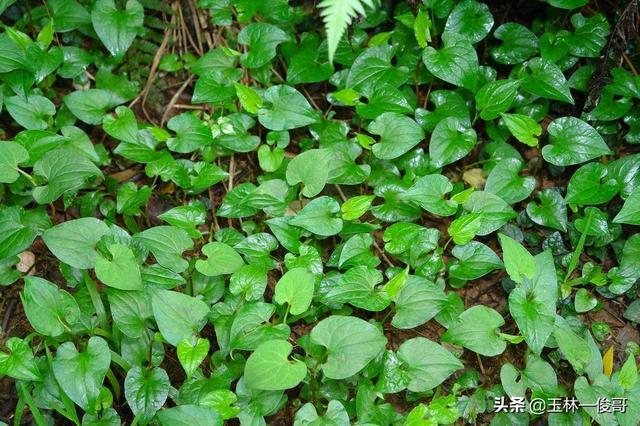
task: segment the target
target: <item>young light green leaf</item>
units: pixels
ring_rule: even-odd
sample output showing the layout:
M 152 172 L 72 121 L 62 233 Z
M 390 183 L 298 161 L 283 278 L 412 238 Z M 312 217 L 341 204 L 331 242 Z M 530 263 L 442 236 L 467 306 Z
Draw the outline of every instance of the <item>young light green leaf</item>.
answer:
M 281 304 L 288 303 L 289 305 L 291 314 L 295 315 L 299 315 L 305 312 L 310 306 L 314 291 L 315 277 L 311 272 L 303 268 L 294 268 L 285 273 L 277 283 L 275 288 L 274 299 L 277 303 Z
M 210 347 L 210 343 L 209 340 L 202 338 L 196 338 L 192 337 L 183 339 L 178 345 L 176 351 L 179 361 L 186 373 L 187 379 L 191 378 L 194 372 L 196 371 L 207 355 Z
M 244 377 L 247 386 L 253 388 L 265 391 L 282 390 L 289 389 L 297 386 L 305 377 L 307 373 L 307 368 L 304 362 L 297 360 L 289 361 L 288 357 L 292 350 L 292 345 L 288 342 L 284 340 L 270 340 L 260 345 L 251 355 L 246 362 L 244 373 Z
M 626 361 L 620 369 L 618 377 L 618 381 L 623 388 L 629 390 L 633 388 L 636 384 L 638 380 L 638 370 L 636 364 L 635 357 L 630 354 Z
M 482 217 L 480 213 L 472 213 L 463 215 L 451 222 L 448 228 L 448 233 L 456 244 L 461 245 L 467 244 L 470 241 L 476 236 L 480 229 L 482 224 Z
M 598 302 L 596 298 L 588 292 L 585 288 L 581 288 L 576 292 L 574 300 L 574 307 L 577 313 L 584 313 L 589 311 L 596 307 Z
M 197 260 L 195 266 L 198 271 L 203 274 L 212 277 L 231 274 L 235 272 L 245 265 L 244 261 L 238 252 L 226 244 L 219 242 L 211 242 L 202 247 L 202 253 L 207 256 L 207 260 Z
M 552 256 L 550 251 L 546 251 L 535 256 L 535 273 L 531 280 L 519 270 L 522 281 L 509 295 L 509 310 L 528 345 L 535 354 L 540 354 L 547 340 L 553 331 L 556 317 L 557 285 L 557 278 Z
M 142 290 L 142 284 L 140 268 L 131 249 L 125 245 L 119 244 L 113 244 L 108 248 L 113 259 L 109 260 L 101 256 L 96 259 L 95 270 L 97 278 L 108 286 L 123 290 Z
M 428 14 L 420 7 L 416 16 L 413 27 L 416 40 L 419 46 L 424 49 L 428 44 L 431 40 L 431 28 L 432 24 Z
M 351 198 L 344 202 L 341 207 L 342 217 L 345 220 L 356 220 L 366 213 L 369 209 L 374 199 L 376 198 L 375 195 L 360 195 Z
M 248 112 L 253 114 L 257 114 L 263 103 L 262 99 L 256 91 L 249 87 L 235 82 L 236 97 L 237 96 L 243 108 Z
M 574 332 L 564 318 L 557 316 L 555 326 L 553 330 L 553 334 L 559 347 L 563 354 L 578 374 L 582 374 L 591 360 L 592 356 L 591 350 L 585 340 Z
M 499 327 L 505 324 L 503 317 L 493 309 L 482 305 L 477 305 L 468 309 L 461 314 L 457 321 L 453 323 L 442 337 L 442 341 L 453 343 L 463 346 L 472 351 L 484 356 L 495 356 L 501 354 L 506 349 L 506 343 L 499 334 Z
M 384 349 L 387 340 L 376 326 L 356 317 L 333 315 L 319 322 L 313 329 L 310 334 L 312 342 L 327 347 L 328 355 L 326 361 L 322 366 L 322 370 L 326 377 L 337 380 L 352 376 L 360 371 Z
M 0 351 L 0 374 L 11 377 L 14 379 L 22 381 L 42 381 L 42 376 L 34 358 L 32 350 L 26 341 L 16 337 L 12 337 L 7 340 L 5 344 L 7 352 Z
M 517 241 L 506 235 L 499 233 L 498 235 L 503 254 L 504 266 L 511 279 L 517 283 L 522 283 L 526 277 L 532 280 L 536 272 L 536 263 L 534 257 L 519 243 Z
M 538 143 L 537 137 L 541 135 L 542 130 L 541 126 L 534 120 L 526 115 L 518 114 L 510 114 L 502 113 L 500 114 L 505 124 L 513 136 L 519 141 L 529 146 L 535 147 Z
M 408 277 L 409 269 L 409 265 L 405 269 L 395 275 L 383 286 L 383 290 L 388 294 L 391 299 L 395 298 L 399 291 L 405 286 Z

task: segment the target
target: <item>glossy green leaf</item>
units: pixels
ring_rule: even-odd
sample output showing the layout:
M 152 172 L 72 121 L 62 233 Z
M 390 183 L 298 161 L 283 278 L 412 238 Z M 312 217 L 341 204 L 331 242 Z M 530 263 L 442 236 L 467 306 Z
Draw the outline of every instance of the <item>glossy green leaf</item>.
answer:
M 562 117 L 553 121 L 549 126 L 547 130 L 549 134 L 549 144 L 542 148 L 542 154 L 545 160 L 555 165 L 562 166 L 567 166 L 582 163 L 600 156 L 606 155 L 611 152 L 601 136 L 595 129 L 583 121 L 574 117 Z
M 124 384 L 124 392 L 126 400 L 134 415 L 146 422 L 150 420 L 155 414 L 164 404 L 168 396 L 170 388 L 170 382 L 168 374 L 164 369 L 159 368 L 146 369 L 136 366 L 127 372 Z
M 625 201 L 622 208 L 614 218 L 613 221 L 615 223 L 624 223 L 629 224 L 636 225 L 640 224 L 640 187 L 636 187 L 636 188 L 629 196 Z
M 508 65 L 519 64 L 530 58 L 538 53 L 538 39 L 535 34 L 526 27 L 517 23 L 510 22 L 505 23 L 498 27 L 494 33 L 495 38 L 502 41 L 501 45 L 491 49 L 491 55 L 497 62 Z
M 494 21 L 493 17 L 487 5 L 473 0 L 465 0 L 455 6 L 449 15 L 445 25 L 444 34 L 450 33 L 462 36 L 473 44 L 477 43 L 486 37 L 493 25 Z
M 498 162 L 488 176 L 485 186 L 485 191 L 497 195 L 509 204 L 519 202 L 528 198 L 533 191 L 536 185 L 536 179 L 531 176 L 520 176 L 522 162 L 516 158 L 508 158 Z
M 440 122 L 433 131 L 429 145 L 429 153 L 432 162 L 435 167 L 442 167 L 459 160 L 471 152 L 477 140 L 477 136 L 475 130 L 465 123 L 455 118 L 449 118 Z
M 502 113 L 507 111 L 515 101 L 520 83 L 518 80 L 498 80 L 493 82 L 488 83 L 478 90 L 475 96 L 476 106 L 480 113 L 480 117 L 484 120 L 491 120 L 497 118 Z
M 424 139 L 424 132 L 416 122 L 412 119 L 397 113 L 389 112 L 385 112 L 369 124 L 368 131 L 380 137 L 379 142 L 373 145 L 372 150 L 376 157 L 382 159 L 394 159 L 404 154 L 419 143 Z
M 429 72 L 438 78 L 454 85 L 464 87 L 470 90 L 474 90 L 477 85 L 479 68 L 477 55 L 475 50 L 468 40 L 460 36 L 454 36 L 452 33 L 445 41 L 445 46 L 438 50 L 428 46 L 423 52 L 422 59 Z
M 534 95 L 549 99 L 556 100 L 573 104 L 574 101 L 569 89 L 566 79 L 559 67 L 552 62 L 541 58 L 533 58 L 524 64 L 520 77 L 522 89 Z
M 450 276 L 463 280 L 473 280 L 481 277 L 492 271 L 503 267 L 502 262 L 495 252 L 485 245 L 476 241 L 472 241 L 464 245 L 458 245 L 452 251 L 453 256 L 459 261 L 450 266 L 449 271 Z
M 204 360 L 208 353 L 210 346 L 209 340 L 201 338 L 194 339 L 192 338 L 185 338 L 177 345 L 176 352 L 179 360 L 188 378 L 190 378 L 198 368 Z
M 589 163 L 579 168 L 573 175 L 568 183 L 566 200 L 568 204 L 585 205 L 594 205 L 606 203 L 612 199 L 619 191 L 619 186 L 616 180 L 608 177 L 608 171 L 606 166 L 600 163 Z
M 278 45 L 288 40 L 289 38 L 286 33 L 279 28 L 273 25 L 261 22 L 257 22 L 246 26 L 238 35 L 238 42 L 249 47 L 249 51 L 241 56 L 241 61 L 244 66 L 248 68 L 258 68 L 270 62 L 276 55 L 276 49 Z
M 453 186 L 445 176 L 433 174 L 424 176 L 417 180 L 412 187 L 407 190 L 401 197 L 406 200 L 414 202 L 424 209 L 431 213 L 441 216 L 449 216 L 454 214 L 457 210 L 458 206 L 456 202 L 446 198 L 446 194 L 452 191 Z
M 142 27 L 144 15 L 144 8 L 135 0 L 128 0 L 124 9 L 119 9 L 116 5 L 113 0 L 98 0 L 94 5 L 91 12 L 91 18 L 94 28 L 100 39 L 112 55 L 121 55 L 126 52 L 136 36 L 139 29 Z

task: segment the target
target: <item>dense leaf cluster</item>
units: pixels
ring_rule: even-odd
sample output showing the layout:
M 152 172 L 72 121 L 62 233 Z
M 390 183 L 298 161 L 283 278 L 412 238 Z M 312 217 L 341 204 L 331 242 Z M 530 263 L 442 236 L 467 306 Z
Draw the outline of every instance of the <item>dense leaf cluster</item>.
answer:
M 464 423 L 573 425 L 577 424 L 636 425 L 640 419 L 640 385 L 636 363 L 638 341 L 617 339 L 620 328 L 640 323 L 640 152 L 640 79 L 628 55 L 610 47 L 630 6 L 602 14 L 582 0 L 523 1 L 531 16 L 514 20 L 500 2 L 437 0 L 412 1 L 324 0 L 315 7 L 285 0 L 205 0 L 169 7 L 147 0 L 46 0 L 40 2 L 1 0 L 0 69 L 3 139 L 0 143 L 0 283 L 3 295 L 17 294 L 32 332 L 1 337 L 0 374 L 15 381 L 14 424 L 147 425 L 220 425 L 229 420 L 245 425 L 428 425 Z M 564 413 L 494 413 L 494 397 L 571 398 L 588 405 L 600 398 L 627 398 L 626 412 L 602 412 L 589 407 Z M 147 83 L 126 74 L 155 25 L 166 33 Z M 150 89 L 163 79 L 174 84 L 162 118 L 150 116 L 144 106 Z M 201 54 L 166 47 L 174 36 L 200 46 Z M 186 25 L 192 13 L 199 29 Z M 176 108 L 186 92 L 191 102 Z M 203 21 L 212 34 L 199 33 Z

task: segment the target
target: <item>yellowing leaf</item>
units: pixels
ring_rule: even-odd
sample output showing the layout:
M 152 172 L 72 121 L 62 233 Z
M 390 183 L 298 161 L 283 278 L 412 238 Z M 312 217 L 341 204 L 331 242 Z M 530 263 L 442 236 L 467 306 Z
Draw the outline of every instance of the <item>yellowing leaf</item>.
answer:
M 613 369 L 613 359 L 614 351 L 613 346 L 611 346 L 604 355 L 603 358 L 603 372 L 607 377 L 611 377 L 611 376 Z

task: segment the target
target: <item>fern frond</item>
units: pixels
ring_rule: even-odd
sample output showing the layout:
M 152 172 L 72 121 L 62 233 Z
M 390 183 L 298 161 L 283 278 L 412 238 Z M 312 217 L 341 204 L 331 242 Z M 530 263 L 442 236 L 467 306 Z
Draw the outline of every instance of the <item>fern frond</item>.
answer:
M 373 9 L 375 0 L 322 0 L 318 7 L 322 9 L 320 13 L 325 24 L 325 29 L 327 37 L 329 59 L 332 64 L 337 46 L 345 31 L 355 17 L 366 14 L 364 7 L 365 5 Z

